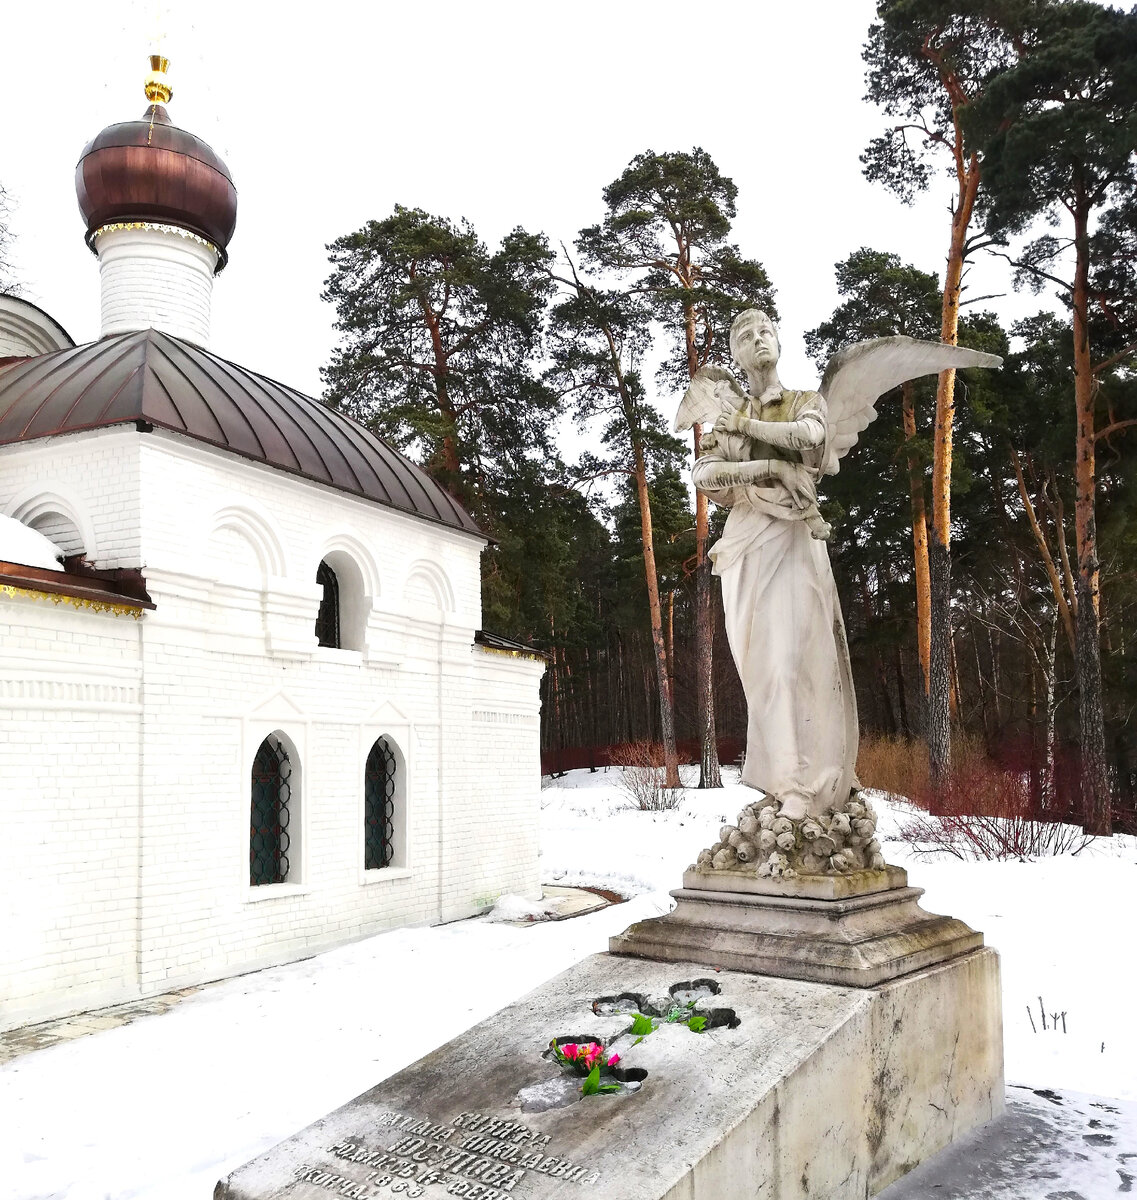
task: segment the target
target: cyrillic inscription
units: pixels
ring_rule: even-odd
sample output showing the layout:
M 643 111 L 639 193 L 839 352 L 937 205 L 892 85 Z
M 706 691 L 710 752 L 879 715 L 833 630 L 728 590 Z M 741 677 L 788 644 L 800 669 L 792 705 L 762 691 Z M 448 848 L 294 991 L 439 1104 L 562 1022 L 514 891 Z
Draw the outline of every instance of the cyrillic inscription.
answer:
M 342 1165 L 356 1168 L 349 1173 L 333 1165 L 303 1166 L 296 1170 L 296 1182 L 316 1186 L 346 1200 L 368 1200 L 389 1194 L 404 1196 L 411 1200 L 428 1194 L 456 1196 L 472 1200 L 524 1200 L 527 1179 L 536 1174 L 586 1186 L 598 1184 L 600 1174 L 588 1167 L 547 1153 L 550 1137 L 518 1122 L 475 1112 L 462 1113 L 446 1126 L 395 1111 L 380 1114 L 376 1125 L 395 1136 L 386 1148 L 343 1139 L 326 1150 Z

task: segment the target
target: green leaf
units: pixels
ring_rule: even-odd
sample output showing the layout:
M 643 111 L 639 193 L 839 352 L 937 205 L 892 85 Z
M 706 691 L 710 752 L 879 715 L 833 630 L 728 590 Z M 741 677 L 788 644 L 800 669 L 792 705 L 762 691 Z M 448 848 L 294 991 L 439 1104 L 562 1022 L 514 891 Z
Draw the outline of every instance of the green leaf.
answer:
M 600 1071 L 599 1064 L 594 1066 L 582 1085 L 581 1089 L 583 1096 L 596 1095 L 600 1090 Z
M 656 1027 L 654 1021 L 649 1017 L 636 1012 L 633 1016 L 633 1023 L 629 1032 L 634 1035 L 645 1036 L 653 1032 Z
M 701 1032 L 705 1029 L 707 1022 L 707 1018 L 702 1015 L 693 1015 L 688 1023 L 688 1028 L 693 1032 Z

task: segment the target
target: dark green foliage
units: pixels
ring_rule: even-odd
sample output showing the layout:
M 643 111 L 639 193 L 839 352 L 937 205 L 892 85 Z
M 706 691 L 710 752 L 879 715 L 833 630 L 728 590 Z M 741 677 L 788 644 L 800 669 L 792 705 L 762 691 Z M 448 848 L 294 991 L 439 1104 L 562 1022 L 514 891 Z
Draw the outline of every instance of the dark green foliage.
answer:
M 661 595 L 666 597 L 671 591 L 685 587 L 688 563 L 694 552 L 694 531 L 686 472 L 679 461 L 673 460 L 650 479 L 648 489 L 654 534 L 655 557 Z M 614 528 L 613 547 L 617 557 L 617 573 L 623 595 L 633 596 L 633 580 L 643 580 L 644 571 L 639 509 L 633 481 L 628 478 L 619 488 L 610 513 Z M 647 613 L 644 604 L 621 605 L 622 620 L 628 628 L 648 630 Z
M 938 277 L 902 263 L 897 255 L 863 247 L 835 266 L 836 283 L 843 300 L 831 318 L 805 334 L 806 349 L 822 370 L 829 357 L 844 346 L 857 341 L 899 334 L 921 339 L 939 340 L 941 292 Z
M 1096 301 L 1090 313 L 1092 342 L 1100 360 L 1128 351 L 1137 337 L 1137 192 L 1130 188 L 1127 195 L 1121 188 L 1115 203 L 1105 211 L 1091 238 L 1090 253 L 1093 270 L 1090 285 Z
M 907 203 L 928 185 L 939 161 L 943 170 L 955 173 L 952 153 L 954 114 L 963 112 L 1026 49 L 1021 32 L 1027 12 L 1052 6 L 1048 0 L 881 0 L 863 52 L 866 65 L 867 98 L 897 122 L 871 142 L 862 157 L 866 178 L 883 184 Z
M 848 468 L 822 482 L 823 510 L 835 525 L 829 551 L 848 579 L 883 581 L 886 566 L 889 580 L 911 586 L 912 520 L 908 496 L 908 447 L 902 424 L 899 390 L 878 401 L 879 418 L 861 434 Z M 837 285 L 843 300 L 829 319 L 805 334 L 806 347 L 821 369 L 838 349 L 859 341 L 898 334 L 936 339 L 941 296 L 938 277 L 902 263 L 897 255 L 862 247 L 836 266 Z M 931 382 L 920 380 L 916 387 L 919 423 L 915 448 L 923 462 L 931 462 Z M 864 599 L 847 593 L 847 610 L 863 607 Z M 906 602 L 896 605 L 906 613 Z
M 527 463 L 524 470 L 501 479 L 498 487 L 488 499 L 490 524 L 497 532 L 497 545 L 486 549 L 482 562 L 483 626 L 544 649 L 582 639 L 587 642 L 598 636 L 595 589 L 613 584 L 611 536 L 582 494 L 571 486 L 567 473 L 554 457 L 543 464 Z
M 576 244 L 588 263 L 622 274 L 646 300 L 650 314 L 662 324 L 667 340 L 667 353 L 659 375 L 660 385 L 681 394 L 690 378 L 686 328 L 687 310 L 693 313 L 695 367 L 710 363 L 729 365 L 728 329 L 733 316 L 746 307 L 757 306 L 776 316 L 772 286 L 761 264 L 743 257 L 738 247 L 728 241 L 738 187 L 721 174 L 709 154 L 697 147 L 689 152 L 642 152 L 602 193 L 608 211 L 602 224 L 583 229 Z
M 989 229 L 1003 233 L 1021 232 L 1038 217 L 1072 210 L 1082 201 L 1092 208 L 1106 204 L 1115 188 L 1131 196 L 1135 181 L 1133 156 L 1137 150 L 1137 10 L 1127 13 L 1085 0 L 1030 5 L 1031 53 L 996 77 L 964 118 L 967 135 L 982 149 L 986 195 L 984 209 Z M 1034 242 L 1030 252 L 1030 264 L 1044 271 L 1062 245 L 1054 238 Z
M 643 298 L 613 289 L 605 290 L 583 282 L 551 309 L 548 344 L 551 363 L 545 379 L 561 397 L 581 430 L 592 430 L 599 423 L 599 447 L 581 455 L 578 474 L 583 480 L 634 471 L 634 446 L 640 445 L 650 474 L 676 461 L 685 447 L 667 431 L 663 419 L 647 397 L 639 367 L 650 346 L 650 311 Z
M 546 268 L 553 258 L 544 238 L 515 228 L 491 254 L 470 226 L 397 205 L 394 213 L 330 244 L 332 269 L 323 297 L 335 303 L 341 340 L 324 375 L 327 402 L 350 414 L 420 461 L 479 517 L 493 506 L 484 501 L 510 473 L 523 478 L 527 457 L 550 454 L 549 432 L 556 401 L 532 371 L 532 362 L 540 346 L 541 323 L 551 285 Z

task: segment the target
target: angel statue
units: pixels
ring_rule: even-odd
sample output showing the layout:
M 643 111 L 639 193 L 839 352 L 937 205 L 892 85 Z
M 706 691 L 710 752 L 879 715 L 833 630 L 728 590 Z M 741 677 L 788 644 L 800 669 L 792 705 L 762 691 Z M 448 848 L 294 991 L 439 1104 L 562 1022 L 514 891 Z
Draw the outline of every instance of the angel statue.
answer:
M 860 343 L 839 351 L 828 363 L 819 392 L 785 389 L 776 374 L 780 348 L 776 326 L 765 313 L 751 308 L 735 318 L 728 336 L 732 358 L 748 379 L 748 394 L 724 368 L 704 367 L 694 377 L 677 413 L 675 431 L 707 426 L 693 470 L 694 485 L 714 502 L 731 508 L 722 536 L 709 552 L 721 582 L 728 640 L 747 698 L 748 724 L 743 782 L 763 793 L 700 859 L 699 869 L 757 869 L 758 874 L 838 873 L 884 866 L 874 834 L 875 821 L 856 777 L 858 722 L 844 627 L 825 543 L 830 532 L 817 507 L 817 485 L 822 475 L 833 474 L 862 431 L 876 416 L 875 401 L 902 382 L 951 367 L 1000 366 L 998 357 L 953 346 L 893 336 Z

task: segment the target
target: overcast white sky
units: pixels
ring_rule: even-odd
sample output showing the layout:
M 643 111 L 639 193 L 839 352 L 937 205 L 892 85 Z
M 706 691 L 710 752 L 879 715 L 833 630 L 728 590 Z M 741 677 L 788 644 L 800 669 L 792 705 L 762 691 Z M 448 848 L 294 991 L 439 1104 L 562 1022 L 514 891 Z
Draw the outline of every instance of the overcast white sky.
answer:
M 315 395 L 334 339 L 333 311 L 319 299 L 327 268 L 325 243 L 400 203 L 471 222 L 491 244 L 516 223 L 566 241 L 601 215 L 601 191 L 641 149 L 684 150 L 701 144 L 740 188 L 735 240 L 765 265 L 777 289 L 783 340 L 782 380 L 795 387 L 815 385 L 818 374 L 803 352 L 801 333 L 829 315 L 836 301 L 832 265 L 861 244 L 895 252 L 927 270 L 940 271 L 948 240 L 948 178 L 910 209 L 862 178 L 858 156 L 884 119 L 863 97 L 862 45 L 875 8 L 873 0 L 799 0 L 797 4 L 578 0 L 574 3 L 312 3 L 294 6 L 208 1 L 92 6 L 66 2 L 12 5 L 5 13 L 0 100 L 0 177 L 14 201 L 15 261 L 28 298 L 50 311 L 80 343 L 98 337 L 98 277 L 74 198 L 73 170 L 84 144 L 107 124 L 143 114 L 145 59 L 157 23 L 164 29 L 174 91 L 170 117 L 214 146 L 228 163 L 239 193 L 238 228 L 214 293 L 212 350 Z M 1005 270 L 991 260 L 973 273 L 973 294 L 1011 291 Z M 1012 296 L 990 303 L 1008 319 L 1038 309 L 1038 299 Z M 678 398 L 658 397 L 671 412 Z

